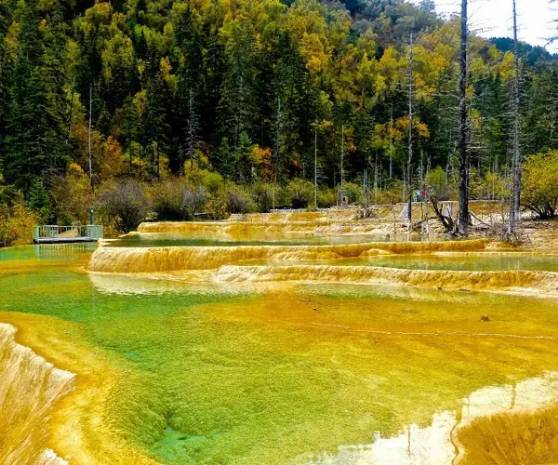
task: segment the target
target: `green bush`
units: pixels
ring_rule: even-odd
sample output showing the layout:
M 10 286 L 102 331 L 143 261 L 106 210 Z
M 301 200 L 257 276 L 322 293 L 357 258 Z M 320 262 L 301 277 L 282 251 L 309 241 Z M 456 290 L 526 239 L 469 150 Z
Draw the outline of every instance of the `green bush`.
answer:
M 107 223 L 115 226 L 120 232 L 128 232 L 134 230 L 145 218 L 150 208 L 151 204 L 144 185 L 139 181 L 132 179 L 119 179 L 101 187 L 100 193 L 97 201 L 97 205 L 101 214 Z
M 194 214 L 203 211 L 208 200 L 208 196 L 206 190 L 203 186 L 191 187 L 187 186 L 184 180 L 179 178 L 171 178 L 154 185 L 152 191 L 153 205 L 153 209 L 157 214 L 158 219 L 164 221 L 178 221 L 191 220 L 194 216 Z
M 227 188 L 224 193 L 224 201 L 225 211 L 230 214 L 249 213 L 257 211 L 257 207 L 249 192 L 238 186 L 233 185 Z
M 313 205 L 314 197 L 314 185 L 309 181 L 297 178 L 295 178 L 289 182 L 284 191 L 284 203 L 294 208 L 306 208 L 311 205 Z
M 281 195 L 280 189 L 276 185 L 269 183 L 262 182 L 256 184 L 253 189 L 253 197 L 256 203 L 258 211 L 263 212 L 267 212 L 273 208 L 273 203 L 274 196 L 276 202 L 280 199 Z
M 362 190 L 361 186 L 355 183 L 350 182 L 346 182 L 344 185 L 344 193 L 347 198 L 349 203 L 360 203 L 362 196 Z
M 470 175 L 470 189 L 471 197 L 475 199 L 488 199 L 492 200 L 497 199 L 508 198 L 510 194 L 507 180 L 501 175 L 489 171 L 481 175 L 479 175 L 476 169 L 472 169 Z
M 335 206 L 337 202 L 337 197 L 336 190 L 332 188 L 320 187 L 318 191 L 317 199 L 319 208 L 327 208 Z
M 33 212 L 27 208 L 21 199 L 19 200 L 14 200 L 11 205 L 4 203 L 0 204 L 0 246 L 7 246 L 17 244 L 30 243 L 32 240 L 32 227 L 39 223 L 39 217 Z
M 398 203 L 402 201 L 404 189 L 403 181 L 392 181 L 391 185 L 382 189 L 379 189 L 376 193 L 375 203 L 378 205 L 386 204 L 387 205 L 393 205 Z
M 523 205 L 532 211 L 540 218 L 545 219 L 556 216 L 558 204 L 558 149 L 550 152 L 533 155 L 526 160 L 523 167 L 523 180 L 522 201 Z
M 447 175 L 444 169 L 439 166 L 438 165 L 435 169 L 428 171 L 426 175 L 425 180 L 426 185 L 430 188 L 430 195 L 434 198 L 438 200 L 448 200 L 450 191 L 450 188 Z

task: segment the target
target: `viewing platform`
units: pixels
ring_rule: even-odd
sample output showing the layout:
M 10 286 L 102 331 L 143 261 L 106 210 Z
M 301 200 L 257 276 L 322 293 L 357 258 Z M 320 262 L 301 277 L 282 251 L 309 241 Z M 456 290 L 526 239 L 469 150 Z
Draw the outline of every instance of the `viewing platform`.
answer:
M 103 237 L 103 226 L 99 225 L 65 226 L 51 225 L 40 225 L 33 228 L 33 240 L 35 244 L 73 243 L 96 242 Z

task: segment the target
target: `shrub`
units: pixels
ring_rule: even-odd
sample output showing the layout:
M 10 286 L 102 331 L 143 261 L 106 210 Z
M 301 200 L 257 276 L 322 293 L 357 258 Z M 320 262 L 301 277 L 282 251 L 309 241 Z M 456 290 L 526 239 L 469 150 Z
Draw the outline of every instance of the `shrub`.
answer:
M 257 209 L 256 204 L 248 192 L 242 188 L 233 185 L 224 191 L 224 203 L 226 212 L 232 214 L 255 212 Z
M 402 201 L 402 197 L 404 189 L 403 181 L 393 181 L 390 186 L 383 189 L 379 189 L 376 193 L 375 204 L 386 204 L 391 205 L 396 204 Z
M 293 208 L 306 208 L 313 203 L 314 195 L 314 185 L 309 181 L 297 178 L 290 181 L 286 187 L 285 192 L 285 203 L 289 205 Z
M 57 223 L 62 224 L 71 224 L 75 222 L 79 222 L 85 224 L 89 221 L 88 212 L 89 208 L 93 205 L 93 201 L 88 177 L 79 165 L 72 163 L 69 167 L 67 175 L 63 177 L 58 177 L 54 179 L 53 185 L 51 191 L 55 206 L 57 219 Z
M 344 192 L 350 204 L 351 203 L 360 203 L 362 196 L 362 190 L 361 186 L 355 183 L 350 182 L 346 182 L 344 185 Z
M 253 190 L 253 196 L 256 203 L 258 211 L 264 212 L 268 212 L 273 206 L 273 199 L 275 196 L 276 202 L 280 197 L 280 192 L 276 185 L 269 183 L 263 182 L 256 184 Z
M 541 218 L 546 219 L 556 216 L 556 212 L 558 205 L 558 149 L 550 152 L 533 155 L 526 160 L 523 171 L 523 180 L 522 203 Z
M 201 181 L 202 185 L 206 188 L 208 192 L 212 194 L 216 194 L 223 184 L 224 181 L 222 176 L 219 173 L 211 171 L 204 171 Z
M 337 201 L 337 194 L 335 189 L 324 187 L 320 187 L 317 194 L 318 208 L 328 208 L 336 205 Z
M 6 246 L 23 243 L 30 243 L 32 240 L 32 227 L 39 223 L 39 217 L 33 212 L 27 208 L 21 199 L 16 201 L 10 206 L 4 203 L 0 205 L 0 245 Z
M 155 185 L 153 189 L 153 208 L 157 214 L 158 220 L 167 220 L 176 221 L 191 220 L 195 213 L 202 211 L 206 204 L 208 199 L 207 193 L 204 187 L 188 187 L 183 180 L 176 178 L 172 178 Z
M 507 182 L 505 178 L 497 173 L 494 173 L 490 171 L 483 174 L 484 175 L 479 175 L 477 169 L 471 169 L 470 176 L 470 189 L 471 197 L 475 199 L 492 199 L 490 200 L 508 198 L 510 194 Z
M 426 175 L 425 180 L 426 185 L 430 188 L 430 194 L 434 199 L 439 200 L 448 200 L 449 196 L 450 188 L 447 175 L 445 171 L 439 165 L 435 169 L 428 171 Z
M 149 210 L 150 204 L 144 185 L 138 181 L 131 179 L 122 179 L 110 183 L 102 187 L 97 202 L 101 214 L 105 215 L 107 223 L 114 224 L 119 231 L 124 232 L 128 232 L 135 229 L 146 216 Z

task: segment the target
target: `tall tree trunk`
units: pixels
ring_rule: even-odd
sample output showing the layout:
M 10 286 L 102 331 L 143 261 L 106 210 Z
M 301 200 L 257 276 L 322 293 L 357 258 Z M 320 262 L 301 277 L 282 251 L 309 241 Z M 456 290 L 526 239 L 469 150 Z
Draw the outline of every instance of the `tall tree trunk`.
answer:
M 391 104 L 390 108 L 390 112 L 389 135 L 389 151 L 390 149 L 389 158 L 389 176 L 390 180 L 393 179 L 393 128 L 394 124 L 393 117 L 393 104 Z
M 92 152 L 92 97 L 93 87 L 90 83 L 89 90 L 89 108 L 88 131 L 88 163 L 89 179 L 91 191 L 93 191 L 93 175 Z
M 281 98 L 279 95 L 277 98 L 276 124 L 275 147 L 275 156 L 273 174 L 274 181 L 274 185 L 276 188 L 279 180 L 280 162 L 280 154 L 281 146 L 280 148 L 281 125 L 281 120 L 282 116 L 281 111 Z M 275 193 L 276 189 L 273 189 L 272 204 L 273 208 L 275 208 Z
M 196 96 L 194 95 L 194 91 L 191 87 L 189 91 L 188 102 L 188 110 L 187 145 L 186 149 L 187 151 L 186 156 L 190 163 L 190 168 L 192 169 L 198 143 L 198 116 L 196 110 Z M 184 170 L 184 167 L 180 168 Z
M 340 170 L 340 186 L 339 191 L 340 203 L 343 207 L 345 194 L 344 189 L 345 180 L 344 163 L 345 148 L 344 147 L 344 124 L 342 124 L 341 129 L 341 147 Z
M 374 205 L 376 202 L 378 189 L 379 179 L 378 155 L 378 154 L 377 150 L 375 153 L 374 166 L 374 174 L 373 187 L 373 191 Z
M 410 44 L 409 52 L 408 75 L 409 80 L 408 111 L 408 153 L 406 171 L 407 190 L 408 208 L 408 214 L 409 232 L 411 232 L 412 226 L 412 198 L 413 194 L 412 177 L 413 142 L 413 64 L 413 34 L 411 31 L 410 35 L 409 46 Z
M 318 142 L 317 125 L 314 129 L 314 208 L 316 209 L 318 208 L 317 197 L 318 182 L 317 163 L 318 153 L 317 144 Z
M 510 210 L 509 233 L 510 235 L 515 233 L 517 228 L 517 224 L 520 219 L 521 185 L 521 161 L 520 134 L 521 130 L 520 111 L 520 68 L 518 44 L 517 31 L 517 17 L 516 0 L 512 0 L 513 8 L 513 28 L 515 68 L 513 95 L 514 127 L 513 144 L 512 173 L 512 190 Z
M 457 227 L 457 232 L 462 235 L 467 235 L 470 221 L 469 204 L 469 163 L 468 130 L 468 112 L 467 95 L 468 73 L 468 4 L 467 0 L 462 0 L 461 9 L 461 29 L 460 64 L 460 79 L 459 83 L 460 99 L 459 111 L 460 115 L 459 134 L 459 141 L 458 146 L 460 159 L 459 170 L 460 177 L 459 192 L 459 215 Z

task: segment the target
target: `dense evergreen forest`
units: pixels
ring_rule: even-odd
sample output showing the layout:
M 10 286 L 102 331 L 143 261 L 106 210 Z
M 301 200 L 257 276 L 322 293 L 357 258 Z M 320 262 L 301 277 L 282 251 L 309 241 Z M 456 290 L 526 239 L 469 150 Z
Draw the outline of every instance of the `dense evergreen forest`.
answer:
M 440 20 L 431 0 L 413 3 L 403 0 L 189 0 L 118 0 L 111 2 L 80 0 L 0 0 L 0 218 L 16 221 L 0 240 L 9 243 L 19 225 L 32 221 L 68 223 L 88 221 L 88 209 L 94 206 L 116 229 L 127 230 L 153 210 L 162 218 L 190 218 L 195 212 L 217 216 L 236 211 L 261 210 L 281 206 L 327 206 L 339 202 L 339 192 L 350 201 L 396 202 L 403 199 L 406 186 L 436 185 L 440 197 L 454 198 L 457 174 L 459 50 L 460 19 Z M 468 97 L 472 198 L 503 198 L 508 196 L 513 118 L 511 113 L 514 61 L 510 39 L 485 40 L 474 35 L 470 38 Z M 522 150 L 525 155 L 547 152 L 558 147 L 558 60 L 543 49 L 520 43 Z M 414 156 L 409 164 L 409 144 Z

